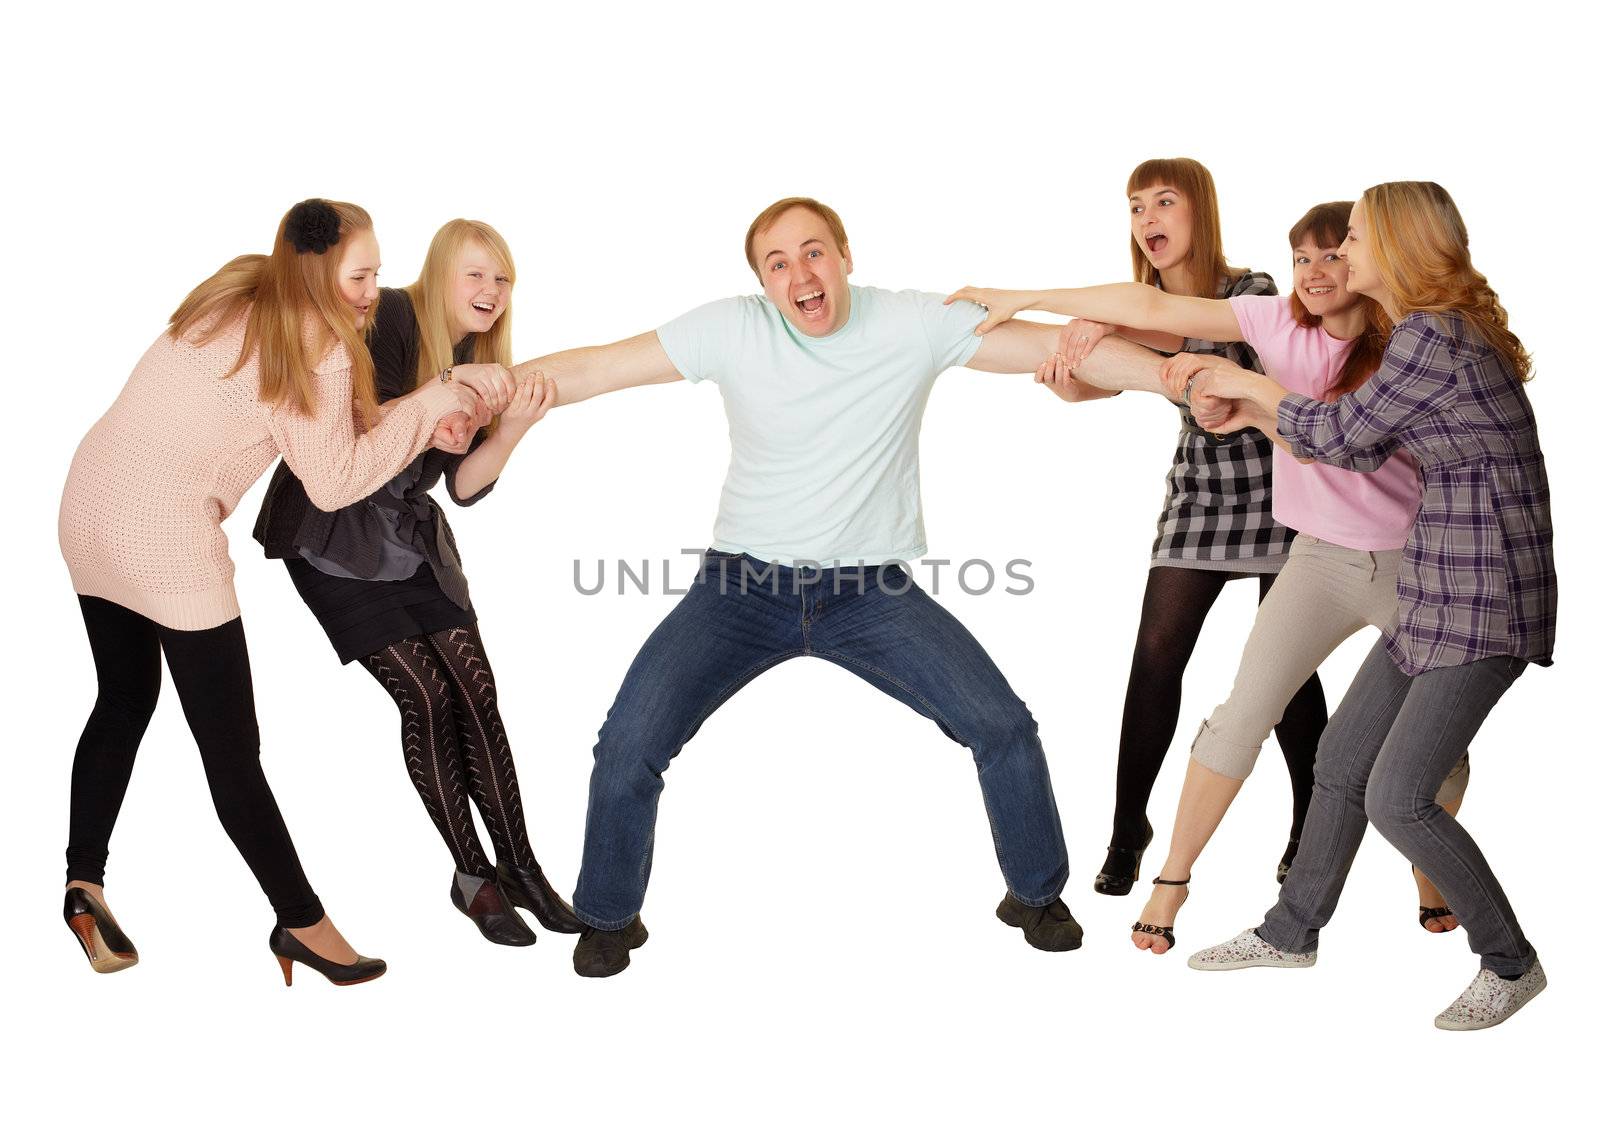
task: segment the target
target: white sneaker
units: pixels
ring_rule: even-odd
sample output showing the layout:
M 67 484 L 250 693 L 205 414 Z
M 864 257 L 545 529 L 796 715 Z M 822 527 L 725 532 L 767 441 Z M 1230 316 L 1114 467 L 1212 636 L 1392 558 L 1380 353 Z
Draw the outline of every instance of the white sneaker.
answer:
M 1232 940 L 1197 952 L 1188 959 L 1188 967 L 1204 971 L 1224 971 L 1255 967 L 1296 968 L 1308 968 L 1316 964 L 1317 952 L 1291 953 L 1280 950 L 1261 939 L 1253 928 L 1243 932 Z
M 1538 960 L 1517 980 L 1509 981 L 1486 969 L 1480 971 L 1459 997 L 1434 1019 L 1435 1027 L 1446 1030 L 1473 1030 L 1489 1028 L 1505 1021 L 1546 987 L 1547 979 Z

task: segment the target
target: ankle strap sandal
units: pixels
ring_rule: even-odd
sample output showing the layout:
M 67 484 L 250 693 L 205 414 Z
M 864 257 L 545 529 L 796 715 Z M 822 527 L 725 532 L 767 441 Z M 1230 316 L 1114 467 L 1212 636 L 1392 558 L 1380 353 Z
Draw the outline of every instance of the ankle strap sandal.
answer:
M 1169 950 L 1175 947 L 1175 936 L 1172 926 L 1159 926 L 1151 923 L 1135 922 L 1132 926 L 1132 932 L 1146 934 L 1164 939 Z M 1183 880 L 1167 880 L 1158 876 L 1152 879 L 1153 884 L 1168 886 L 1186 886 L 1191 881 L 1187 878 Z

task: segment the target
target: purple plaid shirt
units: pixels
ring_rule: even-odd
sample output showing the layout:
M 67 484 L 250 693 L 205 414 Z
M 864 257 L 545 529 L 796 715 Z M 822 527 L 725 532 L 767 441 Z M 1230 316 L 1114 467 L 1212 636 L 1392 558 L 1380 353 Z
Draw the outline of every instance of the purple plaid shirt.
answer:
M 1387 635 L 1387 651 L 1407 675 L 1503 655 L 1549 665 L 1553 646 L 1557 598 L 1548 485 L 1534 418 L 1523 385 L 1459 314 L 1415 312 L 1396 325 L 1377 373 L 1360 388 L 1333 405 L 1291 393 L 1279 405 L 1279 432 L 1296 455 L 1354 470 L 1373 471 L 1398 447 L 1407 450 L 1420 466 L 1424 498 L 1404 550 L 1399 573 L 1398 627 Z

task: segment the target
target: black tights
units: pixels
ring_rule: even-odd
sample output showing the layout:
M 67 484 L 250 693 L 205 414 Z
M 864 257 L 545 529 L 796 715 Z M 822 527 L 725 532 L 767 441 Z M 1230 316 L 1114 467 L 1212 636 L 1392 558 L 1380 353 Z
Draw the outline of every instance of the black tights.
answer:
M 124 607 L 97 597 L 79 596 L 98 679 L 98 697 L 80 739 L 73 764 L 66 878 L 103 885 L 110 838 L 128 786 L 136 754 L 159 697 L 163 654 L 200 755 L 218 818 L 270 901 L 282 927 L 308 927 L 323 918 L 323 908 L 306 879 L 259 760 L 259 737 L 244 630 L 239 619 L 202 631 L 172 630 Z
M 1137 848 L 1144 839 L 1147 803 L 1176 728 L 1181 701 L 1182 677 L 1208 613 L 1231 574 L 1220 571 L 1159 566 L 1149 572 L 1123 713 L 1117 780 L 1112 845 Z M 1317 744 L 1328 718 L 1320 679 L 1314 673 L 1289 702 L 1275 732 L 1288 767 L 1293 793 L 1292 837 L 1298 838 L 1311 800 Z M 1276 577 L 1260 576 L 1260 597 L 1264 598 Z
M 485 878 L 495 875 L 471 820 L 469 799 L 477 805 L 500 860 L 523 868 L 534 864 L 507 735 L 500 718 L 493 675 L 475 625 L 402 640 L 368 657 L 363 665 L 385 687 L 400 709 L 403 751 L 408 772 L 428 812 L 460 871 Z

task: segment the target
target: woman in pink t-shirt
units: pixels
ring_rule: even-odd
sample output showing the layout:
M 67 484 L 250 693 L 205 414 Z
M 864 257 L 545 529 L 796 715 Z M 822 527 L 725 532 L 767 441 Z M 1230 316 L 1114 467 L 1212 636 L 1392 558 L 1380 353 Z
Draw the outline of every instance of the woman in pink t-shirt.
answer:
M 1289 700 L 1333 650 L 1365 626 L 1388 628 L 1396 617 L 1398 560 L 1422 496 L 1412 460 L 1400 451 L 1371 473 L 1298 463 L 1279 444 L 1273 467 L 1273 517 L 1299 532 L 1278 579 L 1261 604 L 1228 700 L 1203 722 L 1193 747 L 1166 861 L 1132 935 L 1135 946 L 1161 955 L 1173 946 L 1173 922 L 1186 897 L 1191 867 L 1220 823 Z M 1381 310 L 1346 288 L 1347 268 L 1338 255 L 1353 204 L 1335 201 L 1314 207 L 1289 231 L 1295 271 L 1293 295 L 1208 299 L 1166 294 L 1145 286 L 1119 285 L 1038 293 L 982 291 L 980 300 L 1001 320 L 1022 309 L 1045 310 L 1092 320 L 1086 337 L 1067 331 L 1067 351 L 1040 369 L 1040 379 L 1067 396 L 1071 369 L 1081 363 L 1097 341 L 1092 323 L 1105 323 L 1220 342 L 1247 341 L 1260 356 L 1265 374 L 1292 391 L 1332 402 L 1362 385 L 1381 361 L 1387 333 Z M 1414 870 L 1421 902 L 1419 922 L 1433 933 L 1453 930 L 1457 922 L 1432 884 Z M 1464 757 L 1436 797 L 1454 815 L 1464 792 L 1468 770 Z M 1298 840 L 1292 839 L 1277 879 L 1286 877 Z

